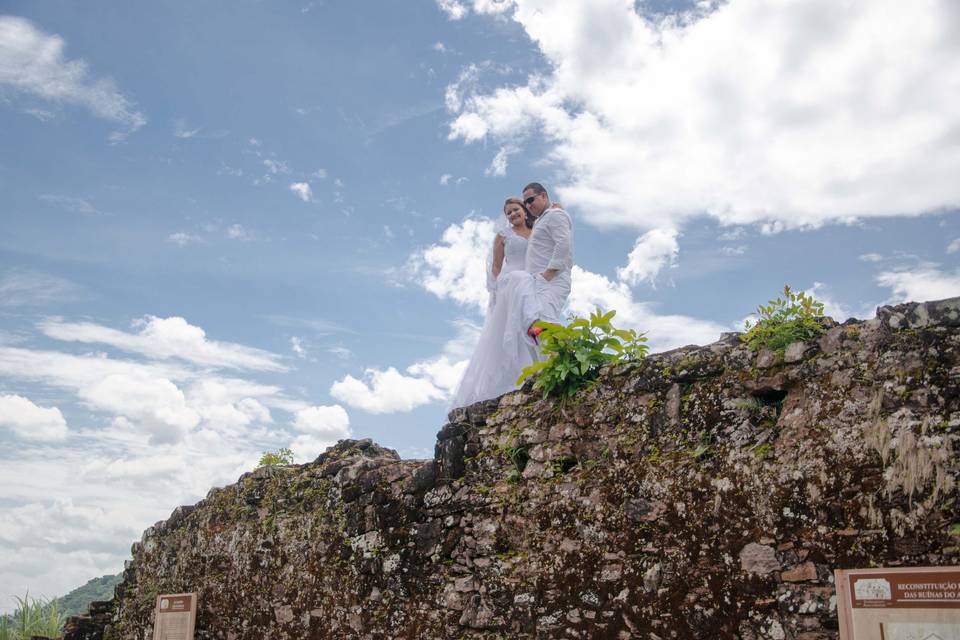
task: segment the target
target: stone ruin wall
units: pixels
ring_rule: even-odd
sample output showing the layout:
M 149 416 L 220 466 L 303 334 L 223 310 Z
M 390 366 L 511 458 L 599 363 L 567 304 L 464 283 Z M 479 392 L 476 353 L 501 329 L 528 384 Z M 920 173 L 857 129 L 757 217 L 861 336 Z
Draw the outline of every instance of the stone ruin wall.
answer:
M 687 347 L 605 370 L 595 386 L 564 405 L 527 389 L 453 413 L 438 435 L 434 460 L 406 460 L 368 440 L 341 442 L 310 464 L 260 468 L 148 529 L 135 545 L 114 601 L 93 605 L 90 616 L 70 620 L 65 640 L 138 640 L 150 638 L 156 594 L 199 591 L 197 639 L 247 640 L 319 638 L 716 638 L 816 640 L 838 638 L 832 570 L 839 568 L 960 564 L 956 487 L 960 414 L 960 299 L 880 308 L 876 319 L 833 325 L 819 340 L 791 345 L 783 356 L 747 350 L 733 333 L 705 347 Z

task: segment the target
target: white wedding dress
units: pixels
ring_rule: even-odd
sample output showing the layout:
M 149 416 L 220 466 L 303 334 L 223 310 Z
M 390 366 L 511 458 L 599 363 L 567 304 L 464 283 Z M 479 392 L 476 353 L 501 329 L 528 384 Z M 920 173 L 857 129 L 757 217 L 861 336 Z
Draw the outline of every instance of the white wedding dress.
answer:
M 491 265 L 488 265 L 488 288 L 491 296 L 485 323 L 473 355 L 453 396 L 450 408 L 464 407 L 479 401 L 494 398 L 518 388 L 517 379 L 524 368 L 540 359 L 537 347 L 525 330 L 541 315 L 534 277 L 525 270 L 528 241 L 510 229 L 500 232 L 505 241 L 505 255 L 501 272 L 495 280 L 492 275 Z

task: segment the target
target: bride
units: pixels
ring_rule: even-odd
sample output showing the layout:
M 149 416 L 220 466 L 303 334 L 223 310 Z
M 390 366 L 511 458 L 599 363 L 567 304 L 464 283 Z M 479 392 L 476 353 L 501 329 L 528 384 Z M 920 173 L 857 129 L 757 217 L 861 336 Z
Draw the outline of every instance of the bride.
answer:
M 479 401 L 494 398 L 517 388 L 516 382 L 523 368 L 539 360 L 536 344 L 526 333 L 527 326 L 540 315 L 535 296 L 519 295 L 524 291 L 531 291 L 533 277 L 525 271 L 526 250 L 532 227 L 532 216 L 519 198 L 507 198 L 503 210 L 510 227 L 497 233 L 494 240 L 493 259 L 487 270 L 487 284 L 490 295 L 486 320 L 473 355 L 451 401 L 451 408 L 464 407 Z

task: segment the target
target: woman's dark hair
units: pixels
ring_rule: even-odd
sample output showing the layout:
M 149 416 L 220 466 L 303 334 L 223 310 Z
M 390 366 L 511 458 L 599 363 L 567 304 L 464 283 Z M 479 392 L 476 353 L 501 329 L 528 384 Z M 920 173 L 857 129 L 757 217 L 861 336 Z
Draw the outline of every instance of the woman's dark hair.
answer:
M 505 214 L 507 206 L 511 204 L 516 204 L 523 208 L 525 225 L 528 229 L 532 229 L 534 218 L 526 206 L 520 198 L 512 197 L 506 199 L 503 208 Z

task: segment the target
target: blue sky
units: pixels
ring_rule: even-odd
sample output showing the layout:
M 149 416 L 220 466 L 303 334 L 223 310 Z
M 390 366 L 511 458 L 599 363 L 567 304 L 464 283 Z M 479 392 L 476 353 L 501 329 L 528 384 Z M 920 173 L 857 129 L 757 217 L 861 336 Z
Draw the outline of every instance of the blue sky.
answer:
M 485 301 L 481 269 L 503 201 L 531 180 L 541 180 L 574 216 L 577 266 L 570 312 L 616 307 L 621 323 L 647 331 L 655 349 L 712 341 L 786 284 L 815 293 L 836 318 L 869 317 L 878 304 L 960 295 L 960 103 L 960 41 L 955 4 L 883 2 L 838 9 L 831 2 L 701 2 L 426 0 L 400 3 L 242 2 L 5 2 L 0 17 L 0 521 L 0 585 L 54 596 L 99 574 L 118 571 L 142 528 L 253 467 L 262 451 L 290 445 L 306 461 L 340 437 L 370 437 L 408 457 L 429 457 L 451 390 L 476 337 Z

